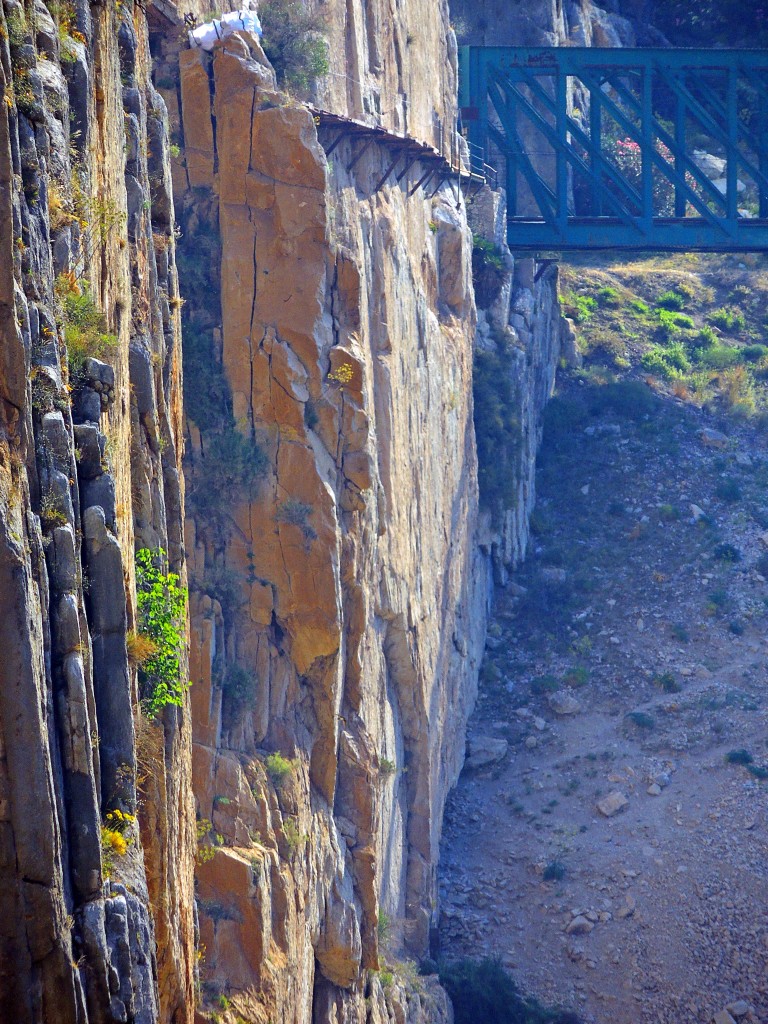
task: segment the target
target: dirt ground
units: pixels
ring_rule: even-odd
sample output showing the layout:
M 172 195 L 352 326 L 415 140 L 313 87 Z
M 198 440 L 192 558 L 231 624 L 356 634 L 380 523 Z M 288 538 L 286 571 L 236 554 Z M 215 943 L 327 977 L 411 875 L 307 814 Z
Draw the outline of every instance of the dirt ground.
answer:
M 768 748 L 767 743 L 768 455 L 764 435 L 743 424 L 720 422 L 668 394 L 656 394 L 642 382 L 603 389 L 573 378 L 550 408 L 541 462 L 531 555 L 507 590 L 499 591 L 481 679 L 481 694 L 470 727 L 470 748 L 489 763 L 464 772 L 447 808 L 441 866 L 441 956 L 498 957 L 523 989 L 549 1004 L 576 1009 L 585 1021 L 606 1024 L 705 1024 L 730 1004 L 735 1020 L 768 1022 Z M 597 807 L 605 799 L 621 808 L 608 816 Z

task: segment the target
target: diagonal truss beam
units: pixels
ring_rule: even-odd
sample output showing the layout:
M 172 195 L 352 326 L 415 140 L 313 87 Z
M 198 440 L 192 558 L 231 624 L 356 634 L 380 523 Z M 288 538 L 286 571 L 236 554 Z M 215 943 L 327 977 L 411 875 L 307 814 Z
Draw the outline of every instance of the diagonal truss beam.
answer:
M 505 161 L 510 242 L 514 244 L 516 232 L 529 240 L 539 237 L 541 248 L 600 246 L 614 238 L 618 248 L 680 249 L 685 247 L 733 251 L 768 250 L 768 54 L 764 51 L 728 51 L 467 47 L 460 54 L 460 101 L 470 144 L 481 152 L 485 162 Z M 723 189 L 716 187 L 695 159 L 688 139 L 693 129 L 698 135 L 697 144 L 725 160 Z M 637 146 L 637 159 L 631 166 L 613 156 L 617 132 Z M 744 214 L 737 189 L 742 176 L 749 190 L 745 198 L 760 215 Z M 580 85 L 581 106 L 589 105 L 582 115 L 571 110 L 571 82 Z M 519 196 L 519 183 L 529 186 Z
M 587 153 L 593 157 L 598 169 L 594 170 L 583 161 L 573 147 L 557 135 L 554 129 L 528 101 L 515 89 L 522 102 L 522 112 L 546 135 L 550 142 L 564 149 L 569 160 L 595 184 L 599 185 L 602 176 L 608 178 L 617 188 L 621 190 L 635 207 L 639 208 L 642 201 L 640 195 L 604 156 L 600 147 L 593 147 L 590 136 L 585 133 L 579 124 L 568 115 L 564 116 L 567 132 L 578 140 Z M 540 85 L 534 76 L 525 73 L 524 77 L 526 85 L 552 115 L 557 115 L 557 109 L 552 99 Z M 609 192 L 604 192 L 601 198 L 613 206 L 619 216 L 631 218 L 625 207 Z
M 633 141 L 640 145 L 644 158 L 664 174 L 698 211 L 706 219 L 716 226 L 721 226 L 730 233 L 730 229 L 722 218 L 717 217 L 688 185 L 685 179 L 675 168 L 668 164 L 655 148 L 649 117 L 645 116 L 645 111 L 641 117 L 641 126 L 637 127 L 630 119 L 605 93 L 601 92 L 600 102 Z M 591 82 L 591 77 L 585 74 L 584 79 L 587 85 Z M 722 195 L 717 193 L 718 200 L 722 200 Z
M 708 196 L 710 200 L 725 207 L 725 200 L 723 194 L 717 189 L 680 145 L 680 140 L 674 139 L 666 130 L 656 117 L 651 115 L 651 125 L 653 133 L 671 152 L 676 157 L 676 170 L 690 174 Z M 605 79 L 605 84 L 609 84 L 638 115 L 641 113 L 641 106 L 634 95 L 624 85 L 621 81 L 614 78 Z M 602 89 L 596 90 L 595 94 L 601 103 L 604 95 Z M 592 80 L 588 77 L 584 81 L 596 88 Z M 685 193 L 687 198 L 690 191 L 687 187 Z

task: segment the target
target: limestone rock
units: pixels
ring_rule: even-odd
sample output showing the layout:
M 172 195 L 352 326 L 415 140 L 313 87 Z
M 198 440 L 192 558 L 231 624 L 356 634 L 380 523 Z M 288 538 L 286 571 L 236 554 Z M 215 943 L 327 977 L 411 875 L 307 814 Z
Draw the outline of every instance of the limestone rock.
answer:
M 478 736 L 470 739 L 467 744 L 468 755 L 465 761 L 465 768 L 469 770 L 476 770 L 499 762 L 507 755 L 508 743 L 506 739 L 484 736 Z
M 629 805 L 629 800 L 624 794 L 619 791 L 614 791 L 598 802 L 597 807 L 598 811 L 605 817 L 611 817 L 624 810 Z
M 567 690 L 559 690 L 550 694 L 548 698 L 548 703 L 551 709 L 557 714 L 563 716 L 567 716 L 574 715 L 580 712 L 581 706 L 578 700 Z
M 315 948 L 321 971 L 330 982 L 343 988 L 350 988 L 358 977 L 362 952 L 358 922 L 354 907 L 344 899 L 334 889 L 327 903 L 324 923 L 319 944 Z
M 747 1016 L 751 1011 L 750 1004 L 744 1000 L 737 1000 L 727 1005 L 725 1009 L 733 1017 L 738 1019 Z
M 589 920 L 586 916 L 578 915 L 569 922 L 565 929 L 566 933 L 570 935 L 572 934 L 579 935 L 590 933 L 594 928 L 594 923 Z
M 727 449 L 730 445 L 730 440 L 728 436 L 719 431 L 705 427 L 700 430 L 698 434 L 699 438 L 706 446 L 721 449 Z

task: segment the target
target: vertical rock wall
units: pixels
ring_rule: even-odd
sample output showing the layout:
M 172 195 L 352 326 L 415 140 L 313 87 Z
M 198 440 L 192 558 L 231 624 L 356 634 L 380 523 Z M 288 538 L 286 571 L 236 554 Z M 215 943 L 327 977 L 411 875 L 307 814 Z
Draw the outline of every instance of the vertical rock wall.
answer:
M 382 931 L 391 932 L 387 945 L 421 957 L 428 948 L 442 803 L 463 762 L 465 722 L 473 697 L 485 626 L 486 572 L 476 544 L 476 470 L 471 412 L 471 367 L 474 327 L 470 239 L 463 209 L 447 186 L 436 195 L 408 194 L 422 171 L 376 188 L 393 156 L 377 144 L 359 156 L 353 140 L 342 140 L 327 159 L 311 112 L 280 94 L 256 42 L 232 37 L 211 56 L 182 50 L 180 90 L 186 180 L 180 197 L 182 277 L 193 284 L 185 308 L 189 508 L 187 548 L 193 585 L 192 640 L 195 793 L 203 835 L 198 870 L 205 1006 L 223 1006 L 246 1020 L 385 1020 L 396 1004 L 413 1019 L 439 1019 L 443 1003 L 383 974 Z M 444 47 L 450 35 L 444 10 L 429 49 L 433 66 L 454 74 Z M 409 108 L 401 88 L 386 99 Z M 438 107 L 443 122 L 451 124 L 454 110 Z M 426 132 L 432 113 L 413 121 Z
M 174 222 L 162 101 L 150 84 L 145 15 L 130 3 L 92 7 L 80 1 L 52 6 L 8 0 L 0 18 L 0 470 L 0 1019 L 17 1022 L 187 1021 L 193 1010 L 192 818 L 189 785 L 189 713 L 175 708 L 151 725 L 138 712 L 136 672 L 128 658 L 127 631 L 135 622 L 133 547 L 167 548 L 172 566 L 183 575 L 181 453 L 180 347 L 174 262 Z M 103 847 L 101 829 L 117 813 L 138 816 L 138 823 L 118 826 L 124 841 Z M 85 309 L 100 340 L 78 357 Z
M 530 257 L 514 258 L 507 244 L 507 228 L 503 194 L 484 188 L 469 207 L 469 218 L 474 235 L 493 245 L 501 269 L 480 270 L 475 282 L 478 307 L 477 352 L 494 358 L 499 369 L 499 395 L 513 395 L 514 430 L 508 440 L 506 452 L 496 457 L 506 459 L 505 470 L 508 475 L 502 502 L 497 498 L 485 503 L 481 517 L 480 545 L 489 557 L 495 583 L 504 585 L 508 580 L 510 571 L 525 557 L 529 539 L 529 524 L 535 501 L 535 479 L 536 457 L 541 438 L 542 414 L 552 392 L 561 348 L 561 318 L 558 295 L 556 266 L 541 267 Z

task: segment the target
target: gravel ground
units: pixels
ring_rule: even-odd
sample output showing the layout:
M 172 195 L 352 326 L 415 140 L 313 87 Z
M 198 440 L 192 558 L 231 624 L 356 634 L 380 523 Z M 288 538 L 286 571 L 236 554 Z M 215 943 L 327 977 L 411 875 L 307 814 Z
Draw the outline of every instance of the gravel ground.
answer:
M 547 1003 L 576 1009 L 586 1021 L 609 1024 L 700 1024 L 731 1005 L 733 1020 L 768 1022 L 768 857 L 766 712 L 766 553 L 768 549 L 768 458 L 762 438 L 739 426 L 725 437 L 701 432 L 719 425 L 669 395 L 653 396 L 654 405 L 594 402 L 590 390 L 573 381 L 553 411 L 538 480 L 535 550 L 509 590 L 498 593 L 477 708 L 470 725 L 470 750 L 480 767 L 465 771 L 447 809 L 441 868 L 441 955 L 500 958 L 523 988 Z

